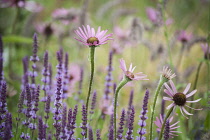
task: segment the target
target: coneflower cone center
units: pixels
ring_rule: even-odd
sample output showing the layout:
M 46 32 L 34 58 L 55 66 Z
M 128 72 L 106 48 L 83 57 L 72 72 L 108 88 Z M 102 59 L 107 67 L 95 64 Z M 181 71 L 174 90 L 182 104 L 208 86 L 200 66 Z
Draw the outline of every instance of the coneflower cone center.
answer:
M 126 76 L 127 76 L 132 79 L 135 77 L 133 73 L 129 71 L 126 71 Z
M 99 41 L 98 38 L 94 37 L 90 37 L 87 41 L 87 43 L 94 43 L 96 41 L 98 45 Z
M 174 101 L 176 105 L 183 106 L 186 102 L 186 95 L 182 93 L 176 93 L 173 97 L 173 101 Z

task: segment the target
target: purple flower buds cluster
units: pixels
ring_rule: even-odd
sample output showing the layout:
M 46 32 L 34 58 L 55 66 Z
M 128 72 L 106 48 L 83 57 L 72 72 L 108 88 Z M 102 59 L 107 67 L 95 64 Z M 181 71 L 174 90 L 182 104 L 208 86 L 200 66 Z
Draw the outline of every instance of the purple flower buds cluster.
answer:
M 128 129 L 125 137 L 126 137 L 127 140 L 132 140 L 133 138 L 133 134 L 132 136 L 133 132 L 133 125 L 134 121 L 135 113 L 134 107 L 132 105 L 131 110 L 130 117 L 129 118 L 130 120 L 128 125 Z
M 113 71 L 112 64 L 113 53 L 114 52 L 110 51 L 109 56 L 109 63 L 107 68 L 107 72 L 108 72 L 106 77 L 105 88 L 105 92 L 104 90 L 105 95 L 104 96 L 106 97 L 104 97 L 107 101 L 109 98 L 109 93 L 111 93 L 111 91 L 110 87 L 112 86 L 112 82 L 111 82 L 113 78 L 112 77 L 112 69 Z
M 46 139 L 46 127 L 43 122 L 42 117 L 38 117 L 38 137 L 40 140 L 45 139 Z
M 170 135 L 169 136 L 170 128 L 169 120 L 167 120 L 165 124 L 164 136 L 164 140 L 168 140 Z
M 97 92 L 95 90 L 92 96 L 91 108 L 89 109 L 92 109 L 88 112 L 91 114 L 95 113 L 94 112 L 95 107 L 97 98 Z
M 81 129 L 82 127 L 82 132 L 81 133 L 84 138 L 87 134 L 87 110 L 85 105 L 82 105 L 82 122 L 80 126 Z
M 76 127 L 76 119 L 77 115 L 78 107 L 79 106 L 75 105 L 74 110 L 72 115 L 72 110 L 70 107 L 68 114 L 68 119 L 67 128 L 69 136 L 69 139 L 71 140 L 74 134 L 74 130 Z
M 1 87 L 1 83 L 4 78 L 3 67 L 3 44 L 1 34 L 0 36 L 0 85 Z
M 123 138 L 123 133 L 124 129 L 123 129 L 125 118 L 125 111 L 123 108 L 120 120 L 119 127 L 117 133 L 118 133 L 117 136 L 118 140 L 124 139 Z
M 148 104 L 149 94 L 149 90 L 147 89 L 144 97 L 143 104 L 142 108 L 141 115 L 139 116 L 141 120 L 140 119 L 138 124 L 140 125 L 140 129 L 138 130 L 138 134 L 141 135 L 137 137 L 137 140 L 143 140 L 147 139 L 142 135 L 146 134 L 146 129 L 144 127 L 146 126 L 146 122 L 145 122 L 147 118 L 148 118 L 146 114 L 147 114 L 148 110 L 147 106 Z
M 96 131 L 96 136 L 97 140 L 101 140 L 100 131 L 98 128 Z
M 67 139 L 66 129 L 66 125 L 67 113 L 67 109 L 66 105 L 64 105 L 63 110 L 62 117 L 62 121 L 61 128 L 62 130 L 61 131 L 62 135 L 61 133 L 61 139 L 63 139 L 63 140 Z
M 67 52 L 65 55 L 64 71 L 64 75 L 63 88 L 63 96 L 61 97 L 66 98 L 67 98 L 68 86 L 69 82 L 68 67 L 69 56 Z
M 80 95 L 82 92 L 82 86 L 84 74 L 84 68 L 82 66 L 80 69 L 80 74 L 79 87 L 78 94 Z
M 44 55 L 44 69 L 43 67 L 42 73 L 43 77 L 42 78 L 42 82 L 45 84 L 42 85 L 42 89 L 44 92 L 44 101 L 48 100 L 46 98 L 46 97 L 49 93 L 50 86 L 49 88 L 50 76 L 49 78 L 50 74 L 49 70 L 48 57 L 48 52 L 46 51 Z
M 113 140 L 114 138 L 114 118 L 113 113 L 110 117 L 110 121 L 109 132 L 108 136 L 109 140 Z

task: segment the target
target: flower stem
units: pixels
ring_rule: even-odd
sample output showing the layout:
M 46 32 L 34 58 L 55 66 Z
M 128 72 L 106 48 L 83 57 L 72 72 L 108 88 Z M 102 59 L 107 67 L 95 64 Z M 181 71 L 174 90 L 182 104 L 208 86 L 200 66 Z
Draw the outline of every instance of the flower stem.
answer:
M 152 110 L 150 122 L 150 133 L 149 140 L 152 140 L 153 134 L 153 126 L 154 116 L 155 108 L 157 100 L 157 98 L 163 85 L 165 82 L 162 78 L 162 75 L 160 79 L 160 80 L 155 93 L 155 96 L 152 108 Z
M 164 133 L 165 124 L 168 118 L 173 110 L 174 107 L 172 107 L 171 109 L 170 107 L 170 111 L 169 109 L 164 119 L 161 129 L 160 134 L 158 140 L 161 140 L 162 139 L 163 131 Z
M 117 134 L 116 121 L 116 114 L 117 104 L 118 94 L 121 89 L 124 85 L 130 81 L 130 79 L 125 76 L 122 81 L 121 81 L 117 87 L 115 92 L 114 107 L 114 140 L 116 140 L 117 136 L 116 138 Z
M 88 94 L 86 102 L 86 106 L 87 112 L 88 114 L 88 108 L 89 102 L 91 91 L 93 81 L 94 71 L 94 63 L 95 51 L 95 47 L 94 46 L 90 46 L 90 58 L 91 72 L 90 81 L 89 85 Z M 85 136 L 87 139 L 87 133 L 86 131 L 86 136 Z

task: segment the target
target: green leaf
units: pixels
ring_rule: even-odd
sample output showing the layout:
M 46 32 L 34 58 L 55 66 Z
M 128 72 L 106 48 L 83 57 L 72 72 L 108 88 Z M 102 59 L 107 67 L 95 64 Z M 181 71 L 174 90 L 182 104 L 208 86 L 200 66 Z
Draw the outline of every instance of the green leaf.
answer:
M 32 38 L 25 37 L 21 36 L 13 35 L 9 35 L 7 36 L 3 36 L 2 39 L 4 43 L 21 43 L 32 44 L 33 42 Z

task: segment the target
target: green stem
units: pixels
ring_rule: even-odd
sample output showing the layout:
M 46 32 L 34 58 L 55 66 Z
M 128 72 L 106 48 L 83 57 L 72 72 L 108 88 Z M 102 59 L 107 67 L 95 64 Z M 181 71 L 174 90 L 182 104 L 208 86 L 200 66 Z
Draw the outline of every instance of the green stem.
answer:
M 152 110 L 150 122 L 150 133 L 149 140 L 152 140 L 153 134 L 153 124 L 154 118 L 155 108 L 157 100 L 157 98 L 163 85 L 166 81 L 162 79 L 162 75 L 159 82 L 159 83 L 155 92 L 155 96 L 152 108 Z
M 116 115 L 117 105 L 118 94 L 121 89 L 124 85 L 130 81 L 132 81 L 127 77 L 125 76 L 122 81 L 121 81 L 117 87 L 115 92 L 114 107 L 114 140 L 116 140 L 117 136 L 116 119 Z
M 90 46 L 90 58 L 91 72 L 90 81 L 89 85 L 88 94 L 87 98 L 86 103 L 87 117 L 88 115 L 88 108 L 89 102 L 91 91 L 93 81 L 94 71 L 94 62 L 95 50 L 95 46 Z M 87 129 L 86 132 L 85 138 L 87 138 Z
M 168 118 L 173 110 L 174 107 L 172 107 L 171 109 L 170 107 L 170 111 L 169 109 L 164 119 L 161 129 L 160 134 L 158 140 L 161 140 L 162 139 L 163 131 L 164 133 L 165 124 Z

